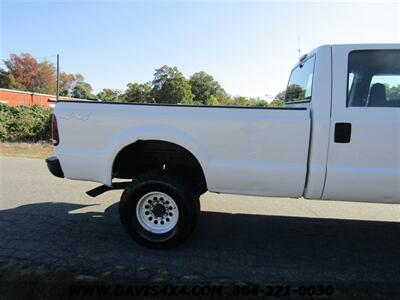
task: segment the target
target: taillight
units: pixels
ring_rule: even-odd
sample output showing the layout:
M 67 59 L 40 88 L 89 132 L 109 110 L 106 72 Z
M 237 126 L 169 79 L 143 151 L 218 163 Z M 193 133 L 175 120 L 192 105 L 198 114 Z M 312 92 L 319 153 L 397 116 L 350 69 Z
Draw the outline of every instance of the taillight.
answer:
M 52 131 L 51 130 L 52 136 L 52 141 L 54 146 L 57 146 L 59 143 L 59 137 L 57 121 L 56 117 L 53 113 L 52 115 L 52 127 L 51 125 Z

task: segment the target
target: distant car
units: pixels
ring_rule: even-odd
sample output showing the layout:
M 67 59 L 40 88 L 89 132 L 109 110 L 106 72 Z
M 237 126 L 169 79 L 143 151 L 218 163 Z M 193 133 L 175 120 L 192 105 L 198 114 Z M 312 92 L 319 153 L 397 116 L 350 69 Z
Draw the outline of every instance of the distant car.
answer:
M 62 101 L 56 104 L 53 120 L 53 135 L 56 157 L 47 159 L 48 167 L 54 175 L 71 179 L 97 181 L 106 185 L 90 192 L 93 196 L 112 188 L 124 188 L 119 207 L 122 224 L 133 239 L 147 246 L 159 248 L 173 247 L 184 241 L 194 228 L 200 208 L 199 197 L 206 191 L 224 193 L 316 199 L 329 199 L 389 203 L 400 203 L 400 44 L 373 45 L 337 45 L 321 46 L 302 57 L 291 73 L 287 89 L 285 108 L 236 107 L 173 105 Z M 128 183 L 113 183 L 114 178 L 131 179 Z

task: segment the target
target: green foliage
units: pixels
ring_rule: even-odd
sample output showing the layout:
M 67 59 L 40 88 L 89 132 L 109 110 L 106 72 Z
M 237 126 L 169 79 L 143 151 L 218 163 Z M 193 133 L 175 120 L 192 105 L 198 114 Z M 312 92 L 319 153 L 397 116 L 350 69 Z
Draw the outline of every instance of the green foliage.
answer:
M 270 107 L 269 106 L 268 102 L 262 99 L 257 99 L 259 98 L 253 99 L 251 97 L 248 103 L 248 106 L 266 107 Z
M 79 73 L 75 74 L 60 72 L 60 78 L 59 83 L 60 91 L 59 89 L 60 96 L 64 96 L 76 98 L 81 99 L 97 99 L 97 96 L 92 94 L 93 89 L 91 85 L 85 81 L 84 76 Z M 109 89 L 103 89 L 106 90 L 111 90 Z M 101 95 L 104 96 L 104 94 Z
M 306 90 L 301 87 L 300 85 L 296 84 L 292 84 L 287 87 L 286 94 L 288 101 L 293 101 L 304 100 L 305 98 Z
M 51 139 L 51 110 L 42 107 L 38 105 L 35 105 L 31 107 L 11 107 L 4 104 L 0 104 L 0 140 L 3 141 L 32 142 L 43 141 L 47 141 Z
M 198 103 L 205 104 L 211 100 L 211 97 L 215 97 L 215 101 L 217 101 L 216 98 L 222 96 L 226 95 L 224 90 L 216 80 L 210 75 L 202 71 L 193 74 L 190 78 L 189 82 L 191 86 L 191 90 L 194 96 L 194 101 Z
M 280 100 L 284 101 L 285 99 L 286 94 L 286 90 L 284 90 L 282 91 L 275 96 L 274 100 Z
M 124 99 L 121 91 L 116 89 L 104 88 L 102 91 L 97 94 L 97 98 L 105 102 L 124 102 Z
M 275 99 L 271 102 L 270 102 L 268 106 L 271 107 L 284 107 L 284 100 L 279 99 Z
M 240 96 L 230 97 L 212 76 L 204 72 L 198 72 L 193 74 L 188 81 L 176 67 L 164 66 L 155 70 L 154 81 L 145 83 L 129 83 L 124 93 L 118 90 L 105 88 L 95 96 L 92 93 L 92 87 L 86 82 L 81 74 L 60 73 L 60 95 L 86 99 L 97 97 L 104 101 L 114 102 L 121 101 L 144 103 L 162 103 L 208 105 L 212 106 L 219 105 L 225 105 L 271 107 L 280 107 L 284 106 L 285 91 L 279 93 L 271 103 L 259 98 L 251 98 Z M 50 140 L 51 110 L 37 105 L 30 107 L 10 107 L 4 104 L 0 104 L 0 141 L 8 141 L 33 142 Z M 44 88 L 50 81 L 42 81 L 37 78 L 33 78 L 25 74 L 21 75 L 18 80 L 8 71 L 0 69 L 0 87 L 11 88 L 27 89 L 28 84 L 39 84 Z M 35 62 L 29 57 L 24 57 L 28 61 L 19 62 L 18 70 L 22 71 L 26 68 L 31 69 L 31 65 L 35 66 Z M 389 98 L 400 99 L 400 86 L 388 89 Z M 299 90 L 295 87 L 288 90 L 288 94 L 298 94 Z M 53 69 L 49 68 L 49 73 L 43 78 L 52 73 Z M 47 64 L 44 68 L 48 68 Z
M 236 97 L 231 98 L 227 104 L 227 105 L 242 106 L 253 106 L 264 107 L 268 107 L 268 102 L 262 99 L 258 98 L 249 98 L 242 96 L 234 96 Z
M 10 88 L 11 83 L 10 76 L 9 72 L 1 68 L 0 69 L 0 88 Z
M 127 102 L 146 103 L 154 103 L 154 101 L 152 97 L 152 88 L 151 83 L 147 82 L 149 83 L 128 83 L 127 88 L 124 94 L 124 98 Z
M 96 97 L 91 93 L 93 89 L 92 88 L 90 84 L 83 81 L 78 81 L 72 89 L 71 93 L 71 97 L 75 98 L 84 99 L 92 99 Z
M 152 94 L 153 98 L 156 103 L 185 104 L 193 104 L 193 95 L 191 91 L 191 87 L 189 82 L 183 75 L 176 67 L 170 67 L 165 65 L 160 68 L 155 70 L 154 79 L 152 83 Z
M 68 73 L 62 72 L 60 72 L 59 85 L 59 92 L 61 96 L 70 96 L 73 88 L 76 83 L 77 79 L 76 78 L 81 74 L 76 74 L 76 75 Z
M 394 86 L 390 86 L 386 85 L 386 96 L 389 101 L 392 100 L 400 100 L 400 85 Z
M 219 103 L 216 96 L 212 95 L 207 99 L 207 100 L 205 104 L 206 105 L 212 106 L 216 106 L 220 104 Z
M 105 88 L 96 95 L 92 94 L 93 89 L 81 74 L 75 74 L 60 72 L 59 92 L 60 96 L 64 96 L 82 99 L 100 99 L 107 102 L 122 102 L 153 103 L 212 105 L 263 106 L 283 106 L 286 91 L 279 93 L 270 105 L 262 99 L 239 96 L 233 97 L 227 94 L 220 84 L 209 74 L 203 71 L 195 73 L 187 80 L 177 68 L 165 65 L 155 70 L 153 82 L 139 83 L 128 83 L 127 88 L 124 92 L 114 89 Z M 5 60 L 6 69 L 0 69 L 0 88 L 7 88 L 54 94 L 56 87 L 56 77 L 54 65 L 47 61 L 39 62 L 27 52 L 20 55 L 11 54 L 9 59 Z M 392 88 L 389 92 L 396 97 L 400 92 Z M 291 88 L 287 94 L 299 93 L 296 88 Z
M 83 99 L 95 99 L 99 98 L 103 101 L 110 102 L 164 103 L 175 104 L 222 105 L 273 107 L 281 107 L 285 98 L 286 91 L 280 92 L 270 104 L 262 99 L 228 95 L 218 82 L 209 74 L 203 71 L 194 73 L 188 81 L 177 68 L 165 65 L 155 70 L 153 82 L 139 83 L 128 83 L 127 88 L 123 93 L 115 89 L 105 88 L 96 95 L 92 94 L 93 89 L 81 74 L 60 73 L 60 95 Z M 56 74 L 54 65 L 46 61 L 40 63 L 28 53 L 22 53 L 21 55 L 11 54 L 9 59 L 5 60 L 6 70 L 0 68 L 0 87 L 46 93 L 55 93 L 56 84 L 55 80 Z M 8 117 L 12 115 L 18 115 L 22 123 L 27 122 L 33 126 L 38 126 L 29 121 L 33 113 L 29 112 L 24 108 L 19 108 L 6 113 L 2 110 L 2 121 L 0 129 L 2 138 L 8 135 L 15 137 L 11 124 L 17 125 L 18 121 Z M 400 97 L 400 87 L 392 87 L 388 92 L 391 98 Z M 301 93 L 296 86 L 288 88 L 288 95 Z M 22 137 L 30 136 L 27 132 L 21 132 Z M 34 128 L 28 127 L 27 131 L 31 132 Z

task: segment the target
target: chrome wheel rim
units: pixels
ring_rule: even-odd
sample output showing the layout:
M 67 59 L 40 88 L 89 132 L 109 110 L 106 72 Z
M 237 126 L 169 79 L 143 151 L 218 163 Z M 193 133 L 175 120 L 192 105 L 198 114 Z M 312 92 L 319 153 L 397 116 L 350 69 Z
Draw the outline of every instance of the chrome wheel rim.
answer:
M 179 210 L 174 200 L 167 194 L 162 192 L 154 191 L 155 192 L 150 192 L 142 196 L 139 200 L 136 207 L 136 215 L 139 222 L 142 227 L 146 230 L 153 233 L 158 234 L 162 234 L 167 232 L 174 228 L 178 221 L 179 217 Z

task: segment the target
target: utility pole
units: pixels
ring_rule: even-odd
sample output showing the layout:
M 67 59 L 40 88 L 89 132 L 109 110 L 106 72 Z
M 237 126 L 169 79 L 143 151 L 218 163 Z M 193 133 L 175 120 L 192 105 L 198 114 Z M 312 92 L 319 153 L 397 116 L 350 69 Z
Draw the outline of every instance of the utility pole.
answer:
M 57 54 L 57 80 L 56 95 L 56 101 L 59 101 L 59 54 Z

